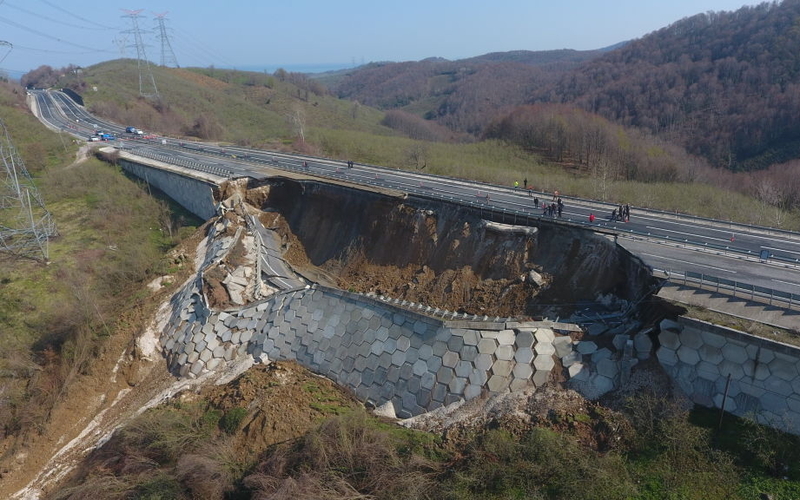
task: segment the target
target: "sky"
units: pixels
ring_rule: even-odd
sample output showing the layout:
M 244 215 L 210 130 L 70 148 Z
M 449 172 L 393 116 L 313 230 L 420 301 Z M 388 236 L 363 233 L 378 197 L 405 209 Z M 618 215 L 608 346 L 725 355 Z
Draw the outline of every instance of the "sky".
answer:
M 273 71 L 280 66 L 288 70 L 312 72 L 345 68 L 376 61 L 416 61 L 429 57 L 441 57 L 452 60 L 511 50 L 597 49 L 643 36 L 689 16 L 708 11 L 731 11 L 763 2 L 740 0 L 672 0 L 668 1 L 616 0 L 492 0 L 405 0 L 397 3 L 378 0 L 230 0 L 226 2 L 187 0 L 0 0 L 0 69 L 14 77 L 45 64 L 57 68 L 72 64 L 85 67 L 110 59 L 137 57 L 134 22 L 138 25 L 145 54 L 150 62 L 174 65 L 169 51 L 163 52 L 158 20 L 162 19 L 175 62 L 182 67 L 207 66 Z

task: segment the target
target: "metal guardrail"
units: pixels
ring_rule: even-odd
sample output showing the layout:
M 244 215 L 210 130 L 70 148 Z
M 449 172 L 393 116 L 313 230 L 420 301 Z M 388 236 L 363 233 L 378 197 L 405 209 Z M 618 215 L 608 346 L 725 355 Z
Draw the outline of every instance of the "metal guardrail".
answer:
M 712 291 L 725 295 L 729 295 L 735 298 L 745 298 L 751 301 L 792 310 L 800 310 L 800 295 L 737 281 L 700 273 L 688 272 L 681 274 L 672 273 L 668 271 L 654 269 L 653 273 L 666 279 L 670 282 L 693 288 Z

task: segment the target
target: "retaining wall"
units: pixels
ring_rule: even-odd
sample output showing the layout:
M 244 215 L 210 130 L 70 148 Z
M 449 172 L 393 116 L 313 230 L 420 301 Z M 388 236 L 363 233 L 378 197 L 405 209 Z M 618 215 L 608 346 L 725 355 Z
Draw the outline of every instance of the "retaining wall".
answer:
M 145 160 L 135 161 L 122 158 L 119 162 L 123 169 L 162 191 L 186 209 L 203 220 L 207 220 L 216 215 L 216 205 L 213 195 L 213 188 L 217 185 L 212 182 L 200 180 L 195 176 L 185 175 L 173 168 L 165 170 L 166 166 L 152 167 L 145 165 Z
M 695 402 L 704 406 L 723 409 L 736 415 L 754 417 L 761 423 L 800 435 L 800 348 L 747 334 L 739 331 L 688 318 L 680 318 L 678 323 L 664 321 L 659 336 L 660 345 L 657 356 L 661 364 L 677 384 Z
M 590 397 L 598 397 L 616 386 L 635 360 L 630 357 L 634 344 L 641 346 L 644 357 L 649 353 L 650 342 L 635 343 L 624 334 L 615 339 L 613 348 L 600 348 L 592 341 L 573 341 L 568 333 L 578 327 L 549 321 L 538 322 L 480 319 L 454 321 L 429 316 L 378 298 L 315 285 L 273 293 L 264 299 L 235 310 L 217 311 L 210 309 L 202 292 L 202 270 L 224 260 L 229 250 L 236 244 L 241 231 L 230 231 L 231 219 L 223 218 L 211 225 L 206 239 L 204 259 L 198 276 L 186 283 L 168 304 L 170 317 L 160 339 L 170 370 L 178 376 L 195 377 L 242 356 L 251 356 L 260 362 L 292 359 L 352 390 L 359 399 L 380 406 L 390 402 L 398 416 L 406 417 L 419 414 L 462 399 L 471 399 L 487 394 L 540 386 L 548 382 L 554 371 L 575 381 L 575 387 Z

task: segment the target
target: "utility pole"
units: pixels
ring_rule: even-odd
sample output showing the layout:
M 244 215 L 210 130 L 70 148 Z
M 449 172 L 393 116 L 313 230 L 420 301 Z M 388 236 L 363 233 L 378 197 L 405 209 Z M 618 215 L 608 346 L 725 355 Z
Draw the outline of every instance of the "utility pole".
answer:
M 180 68 L 170 42 L 165 23 L 167 12 L 155 14 L 158 28 L 158 32 L 157 36 L 161 43 L 161 66 L 167 66 L 171 65 L 177 68 Z
M 130 19 L 132 28 L 124 33 L 129 33 L 134 35 L 134 43 L 137 54 L 137 64 L 139 76 L 139 88 L 141 96 L 149 98 L 158 98 L 159 94 L 156 85 L 145 50 L 145 46 L 142 39 L 142 33 L 138 21 L 141 16 L 142 9 L 136 10 L 130 10 L 122 9 L 127 14 L 123 17 Z
M 0 251 L 23 257 L 30 258 L 47 262 L 49 258 L 48 243 L 50 238 L 57 235 L 55 224 L 22 160 L 18 155 L 4 124 L 0 120 L 0 152 L 3 168 L 0 172 L 3 177 L 0 186 Z

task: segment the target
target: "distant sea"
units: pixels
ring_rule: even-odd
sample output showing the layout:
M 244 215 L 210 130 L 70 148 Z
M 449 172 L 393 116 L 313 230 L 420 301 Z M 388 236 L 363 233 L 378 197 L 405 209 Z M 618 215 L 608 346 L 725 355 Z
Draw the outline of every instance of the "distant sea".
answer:
M 273 64 L 257 65 L 251 65 L 239 66 L 234 69 L 240 70 L 273 73 L 278 69 L 282 68 L 288 72 L 303 73 L 321 73 L 346 69 L 354 67 L 352 63 L 330 63 L 326 64 L 293 64 L 277 65 Z

